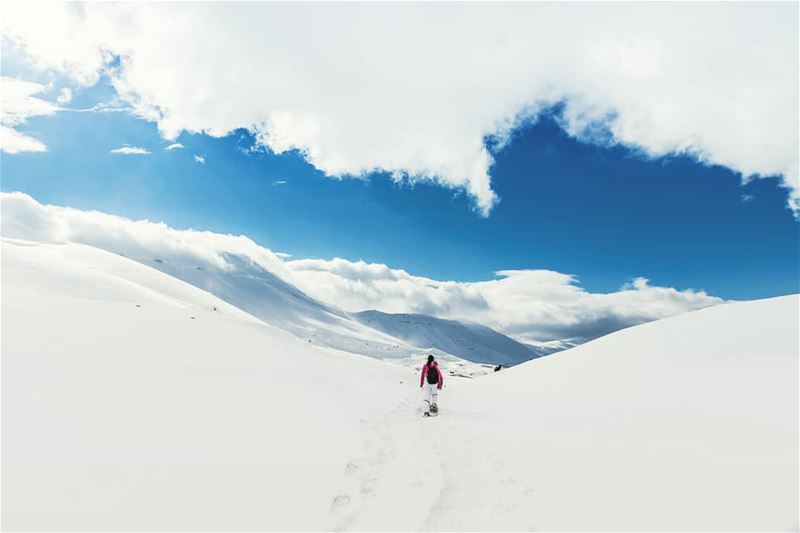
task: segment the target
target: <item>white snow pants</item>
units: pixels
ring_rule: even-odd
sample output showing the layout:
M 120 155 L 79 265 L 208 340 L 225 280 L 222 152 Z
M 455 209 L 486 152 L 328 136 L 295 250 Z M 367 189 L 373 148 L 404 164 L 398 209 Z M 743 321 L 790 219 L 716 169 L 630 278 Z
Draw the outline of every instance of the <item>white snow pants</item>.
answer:
M 438 404 L 438 384 L 432 384 L 425 382 L 423 386 L 424 412 L 429 413 L 431 404 Z

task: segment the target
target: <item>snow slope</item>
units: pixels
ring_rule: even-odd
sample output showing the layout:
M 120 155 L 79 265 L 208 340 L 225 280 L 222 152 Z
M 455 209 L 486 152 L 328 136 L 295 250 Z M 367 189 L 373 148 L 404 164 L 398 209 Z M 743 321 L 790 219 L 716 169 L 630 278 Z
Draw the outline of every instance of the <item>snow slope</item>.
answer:
M 781 530 L 798 528 L 798 296 L 723 305 L 624 330 L 573 349 L 525 363 L 476 380 L 446 380 L 438 418 L 421 418 L 417 370 L 308 343 L 237 309 L 205 291 L 124 257 L 79 244 L 48 244 L 4 239 L 2 246 L 2 525 L 3 529 L 142 530 L 364 530 Z
M 555 351 L 533 347 L 519 342 L 490 328 L 483 325 L 416 314 L 392 314 L 371 310 L 352 314 L 355 319 L 368 326 L 422 348 L 435 348 L 466 360 L 478 363 L 500 364 L 510 366 L 542 356 Z
M 246 237 L 191 230 L 175 230 L 165 225 L 146 221 L 135 221 L 103 213 L 53 206 L 44 206 L 22 193 L 1 193 L 3 214 L 1 230 L 3 237 L 46 243 L 80 243 L 118 254 L 154 268 L 206 291 L 265 322 L 290 332 L 308 343 L 384 359 L 392 359 L 415 365 L 422 356 L 421 348 L 361 324 L 346 313 L 309 296 L 299 288 L 297 280 L 274 253 L 258 245 Z M 430 350 L 440 358 L 452 362 L 465 375 L 479 375 L 486 369 L 434 348 Z
M 630 328 L 579 346 L 452 389 L 444 401 L 443 415 L 437 420 L 436 448 L 441 454 L 446 481 L 440 504 L 461 512 L 441 514 L 427 525 L 435 529 L 460 528 L 566 530 L 798 530 L 798 346 L 800 298 L 794 295 L 766 300 L 726 304 Z M 482 473 L 462 466 L 483 464 L 490 463 Z
M 124 257 L 79 244 L 42 244 L 4 239 L 2 246 L 2 525 L 3 529 L 153 530 L 304 529 L 326 529 L 331 521 L 329 509 L 343 474 L 344 458 L 358 452 L 365 438 L 363 418 L 375 418 L 389 406 L 409 398 L 409 369 L 372 359 L 310 345 L 286 332 L 263 323 L 206 292 Z
M 431 333 L 426 337 L 399 337 L 394 330 L 377 328 L 375 323 L 358 319 L 345 312 L 316 300 L 279 276 L 245 257 L 225 254 L 226 268 L 219 268 L 209 265 L 200 267 L 171 259 L 154 261 L 153 267 L 206 291 L 273 326 L 283 329 L 312 344 L 382 359 L 391 359 L 406 365 L 418 364 L 429 352 L 448 362 L 464 376 L 482 375 L 488 372 L 479 364 L 492 363 L 503 356 L 482 350 L 482 342 L 488 335 L 467 337 L 468 344 L 457 352 L 451 352 L 446 348 L 456 348 L 455 343 L 416 343 L 436 334 L 437 319 L 429 318 Z M 483 326 L 475 326 L 475 330 L 487 330 L 499 337 L 505 337 Z M 529 351 L 525 361 L 533 358 Z M 465 357 L 476 352 L 481 355 Z M 498 348 L 509 347 L 499 343 Z M 519 344 L 507 338 L 512 343 Z
M 401 341 L 370 329 L 350 319 L 344 312 L 315 300 L 284 279 L 244 256 L 225 254 L 225 267 L 221 268 L 210 265 L 197 265 L 190 262 L 179 262 L 172 258 L 155 260 L 151 263 L 155 268 L 208 292 L 263 321 L 292 333 L 310 343 L 380 358 L 409 358 L 420 350 Z

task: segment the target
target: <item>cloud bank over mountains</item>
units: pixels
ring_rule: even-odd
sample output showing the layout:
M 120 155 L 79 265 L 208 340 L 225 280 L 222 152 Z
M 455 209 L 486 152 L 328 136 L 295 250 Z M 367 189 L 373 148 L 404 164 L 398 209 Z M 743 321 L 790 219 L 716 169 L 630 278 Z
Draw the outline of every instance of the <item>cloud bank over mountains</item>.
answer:
M 748 177 L 782 175 L 793 206 L 798 207 L 797 3 L 546 3 L 468 4 L 372 3 L 350 4 L 266 3 L 170 3 L 50 4 L 45 18 L 37 5 L 4 6 L 3 33 L 39 66 L 66 75 L 78 86 L 90 86 L 107 73 L 120 97 L 140 116 L 156 122 L 165 139 L 174 139 L 182 130 L 220 136 L 242 126 L 251 130 L 262 145 L 277 153 L 298 149 L 310 163 L 330 176 L 360 175 L 375 171 L 390 172 L 396 179 L 427 180 L 468 192 L 480 213 L 487 214 L 498 199 L 491 186 L 492 153 L 485 145 L 501 146 L 518 126 L 534 118 L 543 107 L 564 103 L 563 128 L 572 135 L 590 142 L 626 144 L 651 157 L 688 152 L 704 163 L 724 165 Z
M 574 276 L 547 270 L 510 270 L 497 272 L 498 279 L 478 282 L 440 281 L 412 275 L 403 270 L 391 268 L 385 265 L 337 259 L 330 260 L 311 259 L 288 261 L 284 264 L 292 271 L 308 293 L 324 301 L 333 302 L 348 311 L 374 309 L 391 313 L 417 313 L 478 322 L 524 341 L 533 342 L 575 338 L 586 340 L 629 326 L 721 303 L 721 299 L 699 291 L 650 286 L 648 280 L 640 277 L 612 294 L 591 293 L 580 287 Z
M 616 292 L 607 294 L 591 293 L 578 286 L 574 276 L 546 270 L 498 271 L 498 279 L 472 283 L 432 280 L 383 265 L 337 259 L 329 260 L 305 259 L 293 260 L 260 246 L 247 237 L 192 230 L 176 230 L 162 223 L 132 220 L 99 212 L 40 204 L 24 193 L 2 193 L 2 236 L 44 242 L 75 242 L 93 246 L 147 262 L 157 259 L 176 264 L 232 270 L 241 267 L 241 259 L 259 266 L 317 299 L 348 311 L 376 310 L 392 313 L 417 313 L 478 322 L 524 341 L 543 342 L 556 339 L 591 338 L 628 326 L 724 302 L 703 292 L 650 286 L 647 280 L 639 279 Z

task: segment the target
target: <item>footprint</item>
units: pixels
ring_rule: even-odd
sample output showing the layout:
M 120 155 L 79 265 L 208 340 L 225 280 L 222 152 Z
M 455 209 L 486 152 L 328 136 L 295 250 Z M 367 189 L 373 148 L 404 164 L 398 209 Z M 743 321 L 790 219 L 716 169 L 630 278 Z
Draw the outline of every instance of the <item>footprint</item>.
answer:
M 358 462 L 354 460 L 349 462 L 345 465 L 345 471 L 346 475 L 350 476 L 356 473 L 360 466 Z
M 377 475 L 366 475 L 361 481 L 361 493 L 366 495 L 367 494 L 372 494 L 374 491 L 379 479 Z
M 336 511 L 349 504 L 352 499 L 347 495 L 340 494 L 336 496 L 333 500 L 331 506 L 331 511 Z

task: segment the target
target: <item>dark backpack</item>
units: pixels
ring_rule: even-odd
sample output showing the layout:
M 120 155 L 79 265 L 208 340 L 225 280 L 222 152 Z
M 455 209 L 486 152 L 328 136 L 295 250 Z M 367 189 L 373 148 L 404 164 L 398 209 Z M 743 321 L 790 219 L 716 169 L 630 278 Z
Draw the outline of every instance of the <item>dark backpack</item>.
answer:
M 432 384 L 438 384 L 439 378 L 438 372 L 436 367 L 432 365 L 428 367 L 427 374 L 427 383 Z

